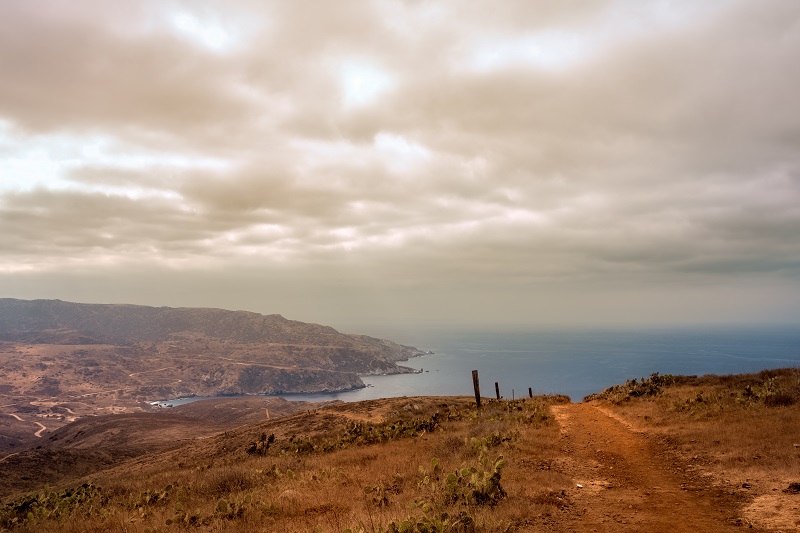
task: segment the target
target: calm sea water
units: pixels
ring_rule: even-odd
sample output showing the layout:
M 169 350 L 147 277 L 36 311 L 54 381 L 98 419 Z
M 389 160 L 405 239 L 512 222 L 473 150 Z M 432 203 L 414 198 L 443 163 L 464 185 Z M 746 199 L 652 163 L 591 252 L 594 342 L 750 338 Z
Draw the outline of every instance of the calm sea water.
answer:
M 482 396 L 494 396 L 494 383 L 498 381 L 503 397 L 524 396 L 530 386 L 535 393 L 556 393 L 568 395 L 575 401 L 609 386 L 636 377 L 647 377 L 653 372 L 690 375 L 743 373 L 783 367 L 800 367 L 800 327 L 734 328 L 608 331 L 517 331 L 513 332 L 475 331 L 421 333 L 418 338 L 404 338 L 399 340 L 436 353 L 400 363 L 424 371 L 420 374 L 362 377 L 368 388 L 329 394 L 300 394 L 284 395 L 286 399 L 316 401 L 327 399 L 350 401 L 388 397 L 427 395 L 473 395 L 471 370 L 479 370 Z

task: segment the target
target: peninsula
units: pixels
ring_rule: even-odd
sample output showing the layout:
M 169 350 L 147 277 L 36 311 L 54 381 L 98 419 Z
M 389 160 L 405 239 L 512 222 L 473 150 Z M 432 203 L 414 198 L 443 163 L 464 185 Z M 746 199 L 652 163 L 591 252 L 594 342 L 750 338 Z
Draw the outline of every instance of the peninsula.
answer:
M 0 411 L 4 416 L 0 420 L 0 452 L 12 451 L 18 446 L 87 415 L 142 412 L 151 409 L 149 401 L 179 397 L 257 395 L 343 391 L 365 386 L 359 376 L 414 372 L 396 363 L 423 353 L 416 348 L 363 335 L 346 335 L 326 326 L 289 320 L 282 316 L 203 308 L 180 308 L 70 303 L 58 300 L 33 300 L 0 299 Z

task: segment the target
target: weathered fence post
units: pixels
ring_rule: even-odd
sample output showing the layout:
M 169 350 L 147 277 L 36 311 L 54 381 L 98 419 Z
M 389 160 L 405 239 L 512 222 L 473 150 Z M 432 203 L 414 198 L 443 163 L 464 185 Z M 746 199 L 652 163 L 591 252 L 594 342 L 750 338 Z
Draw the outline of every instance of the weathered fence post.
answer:
M 497 400 L 500 400 L 501 396 L 500 397 L 499 384 L 500 383 L 496 382 L 495 383 L 496 396 Z
M 532 388 L 530 386 L 528 390 L 529 394 L 529 398 L 533 398 Z
M 477 408 L 480 409 L 481 405 L 480 389 L 479 382 L 478 370 L 473 370 L 472 373 L 473 383 L 476 402 Z

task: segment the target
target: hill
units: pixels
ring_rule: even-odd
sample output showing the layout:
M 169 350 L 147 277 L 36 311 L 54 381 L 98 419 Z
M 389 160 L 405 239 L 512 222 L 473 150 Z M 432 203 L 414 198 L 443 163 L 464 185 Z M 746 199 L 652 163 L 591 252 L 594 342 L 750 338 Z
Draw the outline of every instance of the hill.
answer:
M 329 327 L 290 320 L 278 315 L 211 309 L 153 307 L 129 305 L 80 304 L 60 301 L 0 299 L 0 451 L 13 451 L 82 416 L 124 412 L 150 411 L 149 401 L 190 396 L 252 395 L 349 390 L 365 386 L 358 375 L 413 372 L 397 363 L 421 353 L 415 348 L 368 336 L 343 334 Z
M 396 398 L 345 404 L 307 406 L 300 412 L 193 438 L 169 448 L 125 459 L 87 476 L 64 477 L 54 488 L 7 496 L 0 510 L 0 526 L 19 531 L 132 531 L 297 531 L 350 532 L 651 531 L 797 531 L 800 527 L 800 454 L 795 446 L 800 440 L 800 370 L 786 369 L 739 376 L 654 376 L 613 387 L 583 403 L 569 403 L 567 397 L 540 397 L 510 401 L 486 401 L 479 412 L 470 397 Z M 54 458 L 67 448 L 61 439 L 0 462 L 0 470 L 5 476 L 28 470 L 36 455 Z M 96 433 L 64 432 L 73 454 L 86 449 L 80 442 L 101 443 L 97 435 L 109 433 L 98 424 Z
M 363 335 L 346 335 L 326 326 L 289 320 L 277 314 L 265 315 L 250 312 L 203 308 L 176 308 L 129 305 L 69 303 L 58 300 L 37 300 L 31 301 L 2 298 L 0 302 L 0 340 L 25 343 L 74 345 L 95 344 L 127 345 L 146 343 L 159 343 L 192 339 L 212 339 L 244 344 L 266 344 L 327 347 L 335 347 L 352 350 L 356 354 L 370 357 L 358 357 L 335 359 L 331 361 L 341 370 L 366 373 L 384 370 L 394 370 L 393 363 L 415 355 L 418 349 Z

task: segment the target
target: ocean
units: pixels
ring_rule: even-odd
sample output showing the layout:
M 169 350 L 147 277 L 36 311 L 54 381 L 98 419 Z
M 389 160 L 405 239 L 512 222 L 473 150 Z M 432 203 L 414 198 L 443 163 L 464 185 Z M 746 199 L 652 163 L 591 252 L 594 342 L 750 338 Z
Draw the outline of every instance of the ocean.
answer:
M 800 327 L 718 327 L 704 328 L 618 330 L 434 331 L 405 334 L 399 341 L 435 353 L 400 363 L 423 373 L 364 377 L 367 388 L 337 393 L 299 394 L 281 395 L 287 399 L 317 401 L 333 399 L 352 401 L 389 397 L 428 395 L 473 395 L 471 370 L 479 370 L 482 396 L 494 397 L 494 382 L 499 384 L 501 395 L 508 398 L 527 395 L 529 386 L 535 394 L 550 393 L 569 395 L 573 401 L 580 401 L 587 395 L 632 378 L 646 377 L 653 373 L 695 375 L 744 373 L 783 367 L 800 367 Z M 175 406 L 198 398 L 164 401 Z

